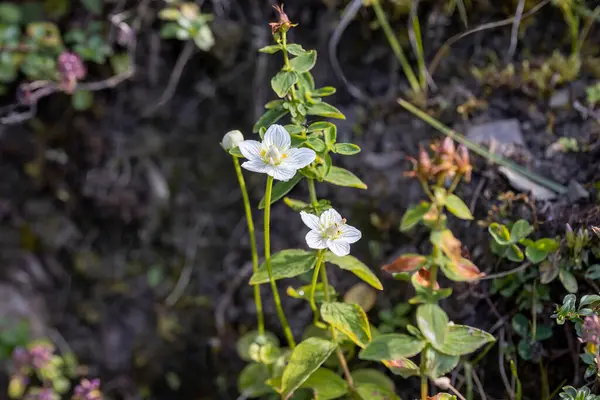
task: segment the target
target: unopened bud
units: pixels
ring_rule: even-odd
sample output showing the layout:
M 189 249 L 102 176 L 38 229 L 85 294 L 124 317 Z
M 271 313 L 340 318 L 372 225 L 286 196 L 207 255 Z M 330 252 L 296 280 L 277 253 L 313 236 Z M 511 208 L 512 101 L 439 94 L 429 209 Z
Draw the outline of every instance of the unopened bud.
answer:
M 226 151 L 228 151 L 236 147 L 243 141 L 244 141 L 244 137 L 242 133 L 238 130 L 234 130 L 226 133 L 223 138 L 220 144 L 222 148 Z
M 441 153 L 452 156 L 455 152 L 455 147 L 454 142 L 450 137 L 446 137 L 442 142 L 440 150 Z
M 449 378 L 445 377 L 440 377 L 434 380 L 434 384 L 441 389 L 446 390 L 450 388 L 451 384 L 451 382 Z

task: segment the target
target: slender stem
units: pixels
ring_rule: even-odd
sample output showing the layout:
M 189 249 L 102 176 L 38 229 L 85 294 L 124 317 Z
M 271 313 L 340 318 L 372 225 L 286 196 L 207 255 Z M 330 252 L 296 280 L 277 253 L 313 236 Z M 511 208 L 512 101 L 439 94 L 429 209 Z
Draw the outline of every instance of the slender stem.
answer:
M 316 195 L 316 191 L 314 179 L 309 178 L 308 180 L 307 178 L 309 193 L 311 204 L 315 211 L 317 211 L 316 210 L 318 206 L 318 200 Z
M 314 324 L 317 325 L 319 318 L 319 314 L 318 309 L 316 305 L 315 299 L 315 295 L 316 287 L 319 275 L 319 272 L 323 263 L 325 251 L 324 249 L 318 251 L 316 263 L 313 274 L 309 296 L 309 302 L 314 315 Z M 328 287 L 324 287 L 324 291 L 328 294 Z
M 420 366 L 421 386 L 420 384 L 421 392 L 421 400 L 427 400 L 428 398 L 428 381 L 426 373 L 426 363 L 425 352 L 425 348 L 421 354 Z
M 249 234 L 251 247 L 253 271 L 255 274 L 258 270 L 259 265 L 258 260 L 258 256 L 255 231 L 252 214 L 249 198 L 244 179 L 238 158 L 234 156 L 232 156 L 235 169 L 242 195 Z M 260 335 L 263 335 L 265 330 L 264 325 L 264 317 L 260 289 L 260 285 L 254 285 L 254 298 L 256 307 L 258 324 L 258 331 Z
M 283 51 L 282 51 L 284 59 L 285 68 L 288 72 L 289 71 L 291 70 L 291 66 L 287 50 L 287 33 L 283 31 L 282 36 L 282 43 Z M 290 95 L 292 100 L 296 100 L 296 97 L 295 84 L 291 86 Z
M 429 291 L 430 299 L 432 299 L 434 295 L 435 288 L 435 284 L 437 280 L 438 267 L 438 263 L 435 263 L 431 266 L 430 271 L 430 279 L 429 288 L 428 286 Z
M 347 362 L 343 353 L 339 346 L 337 346 L 336 351 L 337 356 L 344 373 L 345 378 L 350 388 L 353 389 L 354 386 L 353 381 Z M 328 302 L 330 301 L 329 287 L 327 274 L 326 270 L 326 266 L 323 262 L 322 268 L 320 269 L 321 279 L 323 284 L 324 290 L 325 301 Z M 330 325 L 330 329 L 333 340 L 337 343 L 337 334 L 333 326 Z
M 271 198 L 273 183 L 273 177 L 269 176 L 267 179 L 265 194 L 264 229 L 264 241 L 265 263 L 268 274 L 279 319 L 282 325 L 288 344 L 292 350 L 295 348 L 296 344 L 282 307 L 276 283 L 273 277 L 272 273 L 270 249 L 270 220 Z
M 380 25 L 382 28 L 394 53 L 399 61 L 412 89 L 415 93 L 419 93 L 421 90 L 418 80 L 413 71 L 396 37 L 382 8 L 379 0 L 373 0 L 371 4 L 374 10 Z

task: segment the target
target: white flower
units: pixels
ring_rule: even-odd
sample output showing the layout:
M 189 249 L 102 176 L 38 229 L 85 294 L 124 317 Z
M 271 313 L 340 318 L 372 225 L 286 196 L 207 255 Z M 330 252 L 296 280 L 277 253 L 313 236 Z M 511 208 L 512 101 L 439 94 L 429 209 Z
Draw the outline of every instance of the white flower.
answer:
M 291 139 L 289 134 L 283 126 L 279 125 L 271 125 L 265 134 L 262 143 L 252 140 L 246 140 L 238 144 L 239 148 L 244 157 L 249 159 L 241 165 L 248 170 L 261 173 L 265 173 L 280 181 L 288 181 L 295 175 L 296 171 L 308 165 L 314 161 L 316 157 L 316 153 L 312 150 L 307 148 L 291 148 Z
M 347 225 L 346 222 L 337 211 L 333 209 L 329 209 L 322 213 L 320 217 L 303 211 L 300 213 L 303 223 L 311 229 L 305 237 L 308 247 L 315 249 L 322 249 L 329 248 L 332 252 L 338 256 L 344 256 L 350 254 L 350 244 L 358 241 L 362 237 L 361 233 L 357 228 Z
M 238 130 L 234 130 L 226 133 L 223 138 L 220 144 L 225 151 L 228 151 L 238 146 L 242 142 L 244 141 L 244 137 L 242 133 Z

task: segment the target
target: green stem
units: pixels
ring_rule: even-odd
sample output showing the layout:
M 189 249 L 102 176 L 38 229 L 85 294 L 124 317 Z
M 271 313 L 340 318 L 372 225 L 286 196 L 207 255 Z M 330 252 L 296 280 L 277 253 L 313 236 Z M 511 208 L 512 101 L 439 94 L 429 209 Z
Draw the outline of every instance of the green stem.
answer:
M 232 156 L 235 169 L 242 195 L 249 234 L 251 247 L 253 271 L 255 273 L 257 272 L 259 267 L 255 231 L 252 214 L 249 198 L 244 179 L 238 158 L 234 156 Z M 264 317 L 260 289 L 260 285 L 254 285 L 254 297 L 257 314 L 258 331 L 260 335 L 263 335 L 265 330 L 264 325 Z
M 309 302 L 314 315 L 314 324 L 317 325 L 319 318 L 319 314 L 315 300 L 315 295 L 316 287 L 319 275 L 319 272 L 323 263 L 325 253 L 324 249 L 318 251 L 316 265 L 313 274 L 309 296 Z M 327 293 L 326 296 L 328 296 L 328 289 L 326 286 L 323 290 Z
M 428 398 L 428 381 L 426 373 L 426 362 L 425 353 L 426 347 L 421 353 L 420 368 L 421 386 L 420 384 L 421 392 L 421 400 L 427 400 Z
M 318 205 L 318 200 L 316 195 L 316 191 L 314 179 L 309 178 L 308 180 L 307 178 L 309 193 L 311 204 L 315 212 L 316 212 Z
M 265 263 L 269 279 L 273 294 L 273 296 L 279 319 L 282 325 L 288 344 L 292 350 L 295 348 L 296 344 L 282 307 L 276 283 L 272 274 L 270 247 L 270 221 L 271 199 L 273 183 L 273 177 L 268 176 L 266 185 L 265 196 L 264 223 L 264 241 Z
M 395 55 L 399 61 L 412 89 L 415 93 L 419 93 L 421 90 L 418 80 L 413 71 L 396 37 L 382 8 L 379 0 L 372 0 L 372 5 L 380 25 L 381 26 L 388 41 Z
M 337 346 L 336 351 L 337 356 L 344 373 L 345 378 L 350 388 L 353 390 L 354 386 L 353 381 L 347 362 L 343 353 L 339 346 Z M 331 301 L 330 297 L 328 279 L 326 270 L 326 266 L 323 262 L 322 268 L 320 270 L 321 279 L 323 284 L 325 301 L 329 302 Z M 329 325 L 333 341 L 337 343 L 337 334 L 333 326 Z

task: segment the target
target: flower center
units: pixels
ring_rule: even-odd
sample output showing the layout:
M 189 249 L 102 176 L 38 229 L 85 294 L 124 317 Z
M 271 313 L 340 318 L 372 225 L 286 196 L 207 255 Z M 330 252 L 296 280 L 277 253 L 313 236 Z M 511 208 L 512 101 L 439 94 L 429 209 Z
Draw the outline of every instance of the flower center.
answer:
M 282 154 L 274 145 L 270 145 L 269 147 L 264 154 L 264 161 L 272 165 L 276 165 L 280 164 L 283 158 L 285 158 L 285 154 Z
M 326 237 L 333 239 L 334 239 L 340 234 L 340 230 L 339 229 L 340 225 L 338 224 L 332 224 L 326 228 L 324 232 Z

